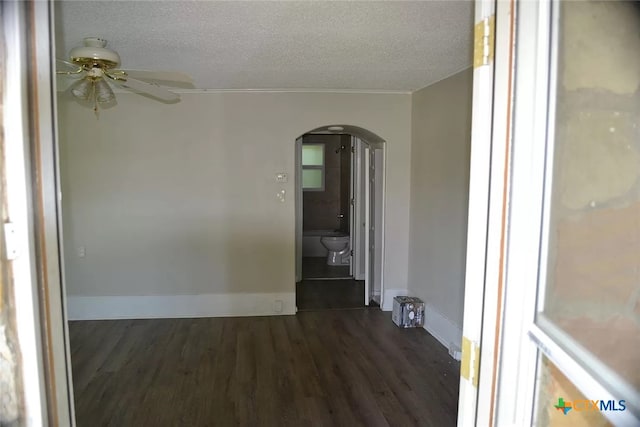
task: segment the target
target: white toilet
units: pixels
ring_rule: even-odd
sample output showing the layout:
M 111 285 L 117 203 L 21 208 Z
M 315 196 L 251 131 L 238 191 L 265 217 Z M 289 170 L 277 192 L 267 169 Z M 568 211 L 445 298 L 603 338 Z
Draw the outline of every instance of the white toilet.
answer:
M 334 234 L 322 236 L 320 240 L 323 246 L 328 249 L 327 264 L 332 266 L 349 265 L 350 250 L 349 245 L 350 236 L 339 232 L 332 233 Z

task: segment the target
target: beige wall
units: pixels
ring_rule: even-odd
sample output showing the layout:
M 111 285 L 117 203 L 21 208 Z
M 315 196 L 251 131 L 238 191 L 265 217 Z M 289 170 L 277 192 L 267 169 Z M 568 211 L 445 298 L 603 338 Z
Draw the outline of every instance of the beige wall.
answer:
M 62 96 L 59 102 L 59 118 L 67 290 L 69 295 L 84 296 L 294 292 L 294 170 L 295 138 L 317 127 L 330 124 L 350 124 L 368 129 L 388 142 L 387 160 L 386 249 L 385 282 L 389 288 L 406 288 L 408 255 L 411 128 L 411 94 L 295 93 L 221 93 L 184 94 L 180 103 L 168 106 L 134 94 L 119 93 L 117 106 L 101 113 L 98 121 L 91 111 Z M 276 172 L 288 172 L 288 184 L 275 183 Z M 286 189 L 286 203 L 278 202 L 275 192 Z M 87 250 L 84 258 L 77 255 L 81 245 Z
M 457 328 L 462 329 L 469 173 L 470 149 L 472 70 L 468 69 L 413 94 L 412 107 L 411 195 L 409 269 L 409 288 L 412 294 L 423 299 L 428 306 L 427 311 L 435 310 Z M 427 324 L 431 314 L 427 313 Z

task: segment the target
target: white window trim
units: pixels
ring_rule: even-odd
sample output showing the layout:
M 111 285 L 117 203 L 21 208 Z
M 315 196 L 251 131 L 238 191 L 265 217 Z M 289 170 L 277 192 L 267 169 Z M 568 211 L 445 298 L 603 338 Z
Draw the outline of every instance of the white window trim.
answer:
M 324 192 L 326 185 L 326 144 L 322 143 L 304 143 L 303 141 L 302 145 L 303 151 L 305 146 L 322 146 L 323 152 L 323 158 L 322 165 L 307 165 L 301 164 L 302 174 L 306 170 L 321 170 L 322 179 L 322 183 L 321 187 L 307 188 L 303 187 L 303 192 Z

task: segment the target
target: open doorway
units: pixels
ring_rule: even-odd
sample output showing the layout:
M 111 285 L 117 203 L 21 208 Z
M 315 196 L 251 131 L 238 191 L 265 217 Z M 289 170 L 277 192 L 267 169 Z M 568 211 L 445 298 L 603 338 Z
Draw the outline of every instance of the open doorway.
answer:
M 358 128 L 349 126 L 329 126 L 316 129 L 296 139 L 296 302 L 298 310 L 361 308 L 381 305 L 384 246 L 384 141 Z

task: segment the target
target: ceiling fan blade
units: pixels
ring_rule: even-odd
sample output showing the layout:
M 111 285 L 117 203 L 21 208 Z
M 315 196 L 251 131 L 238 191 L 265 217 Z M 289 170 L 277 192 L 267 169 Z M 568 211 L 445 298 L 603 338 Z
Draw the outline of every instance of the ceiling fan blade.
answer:
M 182 72 L 160 71 L 134 70 L 115 70 L 114 74 L 118 74 L 119 71 L 125 72 L 128 77 L 145 81 L 156 82 L 166 86 L 185 88 L 195 88 L 192 77 Z
M 79 66 L 75 64 L 60 59 L 56 59 L 56 67 L 60 72 L 65 73 L 79 73 L 82 71 L 82 67 Z
M 126 80 L 119 76 L 117 80 L 111 77 L 113 83 L 136 92 L 153 97 L 165 102 L 176 102 L 180 100 L 180 96 L 158 86 L 127 77 Z

